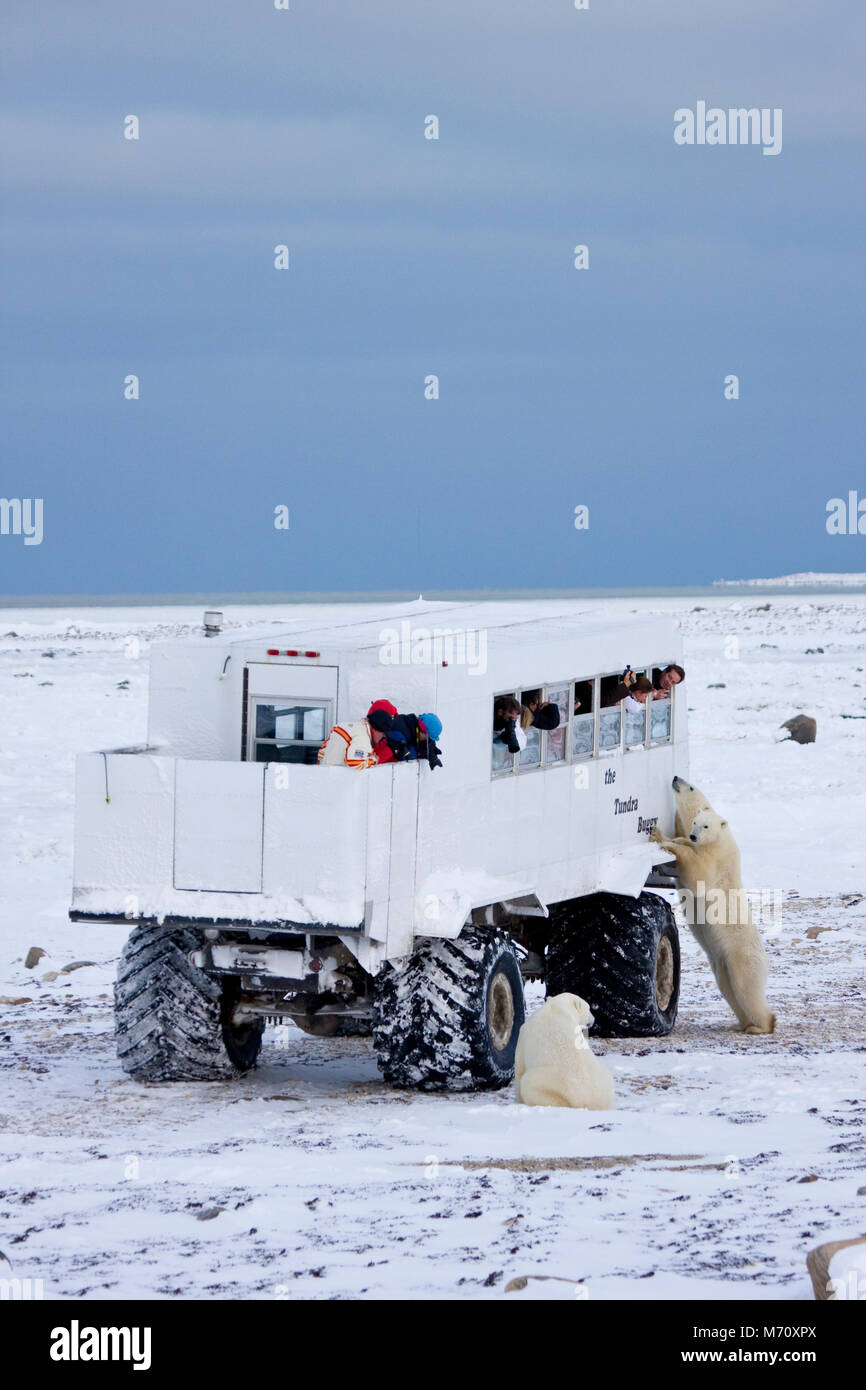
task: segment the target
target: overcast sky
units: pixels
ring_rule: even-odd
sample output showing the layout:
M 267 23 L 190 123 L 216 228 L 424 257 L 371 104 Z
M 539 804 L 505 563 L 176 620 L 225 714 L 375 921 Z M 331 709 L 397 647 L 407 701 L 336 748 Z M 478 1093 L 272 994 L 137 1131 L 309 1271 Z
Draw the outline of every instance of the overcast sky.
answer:
M 267 0 L 6 1 L 2 112 L 3 444 L 0 497 L 44 499 L 43 543 L 0 534 L 0 595 L 678 585 L 804 570 L 866 571 L 866 536 L 827 536 L 826 500 L 866 486 L 863 458 L 864 340 L 864 14 L 861 0 L 591 0 L 588 12 L 565 0 L 297 0 L 284 13 Z M 673 112 L 697 105 L 783 109 L 783 150 L 767 157 L 759 146 L 677 146 Z M 573 269 L 575 245 L 589 246 L 589 270 Z M 124 117 L 139 116 L 140 140 L 124 139 Z M 140 377 L 140 400 L 123 399 L 128 374 Z M 724 377 L 738 374 L 740 399 L 725 400 Z M 290 269 L 274 269 L 276 245 L 290 247 Z M 589 530 L 574 530 L 577 505 L 589 506 Z M 289 507 L 289 530 L 272 526 L 277 505 Z M 427 375 L 439 376 L 439 400 L 424 397 Z M 427 116 L 439 117 L 439 140 L 424 139 Z

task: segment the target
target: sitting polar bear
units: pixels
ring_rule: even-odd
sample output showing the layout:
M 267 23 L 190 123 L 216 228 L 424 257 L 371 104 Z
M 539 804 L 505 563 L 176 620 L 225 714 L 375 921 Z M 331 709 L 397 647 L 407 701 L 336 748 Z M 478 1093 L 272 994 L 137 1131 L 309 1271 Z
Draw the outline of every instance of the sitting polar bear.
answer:
M 593 1018 L 587 1003 L 575 994 L 564 993 L 550 998 L 524 1024 L 519 1033 L 515 1059 L 515 1097 L 517 1102 L 528 1105 L 585 1108 L 595 1110 L 615 1108 L 613 1079 L 608 1069 L 592 1052 L 586 1034 Z
M 739 849 L 726 820 L 711 810 L 700 810 L 694 817 L 688 837 L 665 838 L 654 826 L 650 836 L 676 858 L 679 884 L 690 896 L 689 926 L 708 957 L 721 992 L 737 1016 L 740 1030 L 750 1034 L 772 1033 L 777 1019 L 767 1003 L 765 992 L 768 966 L 765 946 L 751 918 L 747 896 L 742 886 Z M 683 791 L 675 790 L 679 802 L 698 790 L 683 783 Z

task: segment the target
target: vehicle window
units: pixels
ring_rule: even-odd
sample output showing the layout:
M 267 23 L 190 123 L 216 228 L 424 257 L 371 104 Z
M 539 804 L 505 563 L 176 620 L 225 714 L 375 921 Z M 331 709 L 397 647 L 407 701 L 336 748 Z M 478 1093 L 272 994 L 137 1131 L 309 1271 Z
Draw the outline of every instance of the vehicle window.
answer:
M 647 718 L 647 707 L 652 702 L 648 699 L 636 710 L 629 708 L 630 701 L 624 701 L 625 713 L 625 741 L 626 747 L 633 748 L 644 745 L 646 740 Z M 646 676 L 647 672 L 639 669 L 636 674 Z
M 626 709 L 625 714 L 625 742 L 627 747 L 636 747 L 644 744 L 646 735 L 646 706 L 644 705 L 637 711 Z
M 542 749 L 542 731 L 530 726 L 525 731 L 527 741 L 526 746 L 518 755 L 519 767 L 524 768 L 540 766 Z
M 606 708 L 605 701 L 611 698 L 620 683 L 620 675 L 609 675 L 601 678 L 600 686 L 599 734 L 598 741 L 599 751 L 612 749 L 620 746 L 622 726 L 622 704 L 619 702 Z
M 518 703 L 514 691 L 494 697 L 492 715 L 491 769 L 493 774 L 503 774 L 513 772 L 515 765 L 515 755 L 509 751 L 501 737 L 506 727 L 505 711 L 511 717 L 517 717 L 519 722 L 519 714 L 514 716 L 509 702 Z
M 650 716 L 650 737 L 652 742 L 670 741 L 672 728 L 672 698 L 668 694 L 665 698 L 652 701 Z
M 492 773 L 513 772 L 514 760 L 514 756 L 500 743 L 494 742 L 492 752 Z
M 558 728 L 546 732 L 545 764 L 549 765 L 564 762 L 567 756 L 567 742 L 572 691 L 571 685 L 548 687 L 547 700 L 556 705 L 559 711 L 560 722 Z
M 531 718 L 543 701 L 543 689 L 536 687 L 521 692 L 520 698 L 522 709 L 520 722 L 526 737 L 526 745 L 518 755 L 518 769 L 523 769 L 540 766 L 542 759 L 542 745 L 543 739 L 542 730 L 531 724 Z
M 664 698 L 645 700 L 638 709 L 630 708 L 630 701 L 620 699 L 608 704 L 616 695 L 623 695 L 621 673 L 581 679 L 551 686 L 535 686 L 494 698 L 491 764 L 493 774 L 504 774 L 588 758 L 620 748 L 636 749 L 647 744 L 668 741 L 672 735 L 672 693 Z M 557 729 L 540 729 L 532 721 L 539 707 L 553 704 L 560 713 Z M 517 753 L 510 751 L 501 738 L 509 718 L 515 720 L 524 746 Z M 653 668 L 636 672 L 646 678 Z
M 594 680 L 589 679 L 576 681 L 574 687 L 572 737 L 571 752 L 572 758 L 581 758 L 591 756 L 594 750 L 595 728 Z
M 619 746 L 621 733 L 621 709 L 619 705 L 605 710 L 603 708 L 599 713 L 599 750 L 613 749 Z
M 256 762 L 281 762 L 315 764 L 320 746 L 327 736 L 328 704 L 296 704 L 256 699 L 254 706 L 252 757 Z

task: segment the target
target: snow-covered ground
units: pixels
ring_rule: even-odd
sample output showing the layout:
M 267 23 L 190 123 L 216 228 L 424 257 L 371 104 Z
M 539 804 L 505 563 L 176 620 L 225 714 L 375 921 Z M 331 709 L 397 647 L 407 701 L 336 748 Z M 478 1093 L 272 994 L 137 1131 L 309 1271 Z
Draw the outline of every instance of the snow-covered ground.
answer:
M 393 1091 L 382 1084 L 367 1040 L 315 1040 L 290 1027 L 268 1035 L 259 1068 L 236 1083 L 142 1087 L 126 1080 L 113 1056 L 111 986 L 123 929 L 69 924 L 73 753 L 144 739 L 148 642 L 200 622 L 200 609 L 1 610 L 0 615 L 0 790 L 4 831 L 0 853 L 0 1247 L 18 1278 L 42 1278 L 46 1298 L 464 1298 L 483 1299 L 812 1298 L 804 1255 L 813 1245 L 866 1232 L 866 1037 L 862 959 L 866 920 L 866 599 L 854 596 L 776 598 L 656 599 L 639 609 L 680 613 L 685 633 L 693 779 L 731 820 L 742 847 L 746 885 L 781 895 L 783 920 L 768 935 L 771 1001 L 780 1018 L 773 1038 L 735 1035 L 704 958 L 686 931 L 679 1022 L 670 1038 L 594 1044 L 614 1071 L 619 1109 L 608 1114 L 517 1107 L 510 1092 L 444 1098 Z M 777 742 L 782 721 L 802 711 L 819 721 L 815 745 Z M 287 609 L 225 609 L 228 622 L 271 621 Z M 565 606 L 617 614 L 638 611 L 634 600 L 602 600 Z M 23 962 L 31 946 L 46 953 L 31 970 Z

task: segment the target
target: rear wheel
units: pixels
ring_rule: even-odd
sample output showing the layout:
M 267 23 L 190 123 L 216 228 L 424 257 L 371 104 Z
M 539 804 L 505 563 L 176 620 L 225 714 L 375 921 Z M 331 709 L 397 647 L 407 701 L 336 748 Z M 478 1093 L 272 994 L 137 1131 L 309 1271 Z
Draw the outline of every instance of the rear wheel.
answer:
M 656 894 L 643 893 L 636 899 L 614 894 L 597 894 L 555 905 L 550 912 L 551 931 L 547 951 L 547 996 L 568 992 L 585 998 L 595 1018 L 591 1033 L 608 1037 L 667 1036 L 676 1022 L 680 977 L 680 957 L 678 933 L 670 905 Z
M 170 930 L 157 926 L 142 926 L 132 932 L 121 955 L 115 987 L 115 1033 L 118 1056 L 124 1071 L 138 1081 L 229 1080 L 253 1066 L 260 1050 L 264 1025 L 260 1019 L 237 1027 L 232 1020 L 238 989 L 237 981 L 214 979 L 190 963 L 189 955 L 200 943 L 190 930 Z
M 427 1090 L 463 1091 L 501 1088 L 512 1081 L 517 1038 L 525 1016 L 521 971 L 513 946 L 505 933 L 468 930 L 455 940 L 422 940 L 405 963 L 386 966 L 376 980 L 374 1039 L 380 1069 L 391 1085 Z

